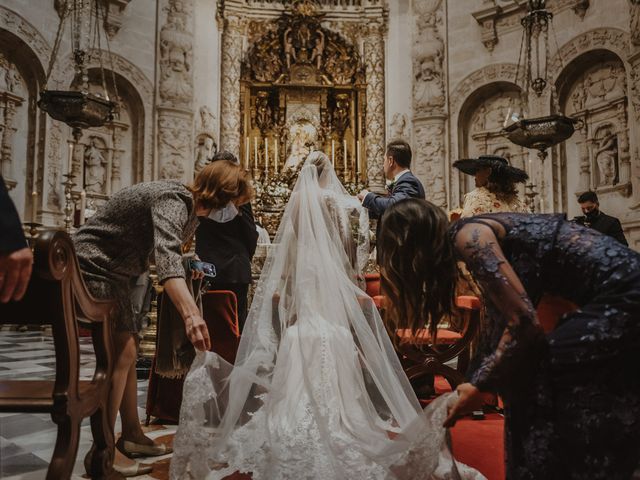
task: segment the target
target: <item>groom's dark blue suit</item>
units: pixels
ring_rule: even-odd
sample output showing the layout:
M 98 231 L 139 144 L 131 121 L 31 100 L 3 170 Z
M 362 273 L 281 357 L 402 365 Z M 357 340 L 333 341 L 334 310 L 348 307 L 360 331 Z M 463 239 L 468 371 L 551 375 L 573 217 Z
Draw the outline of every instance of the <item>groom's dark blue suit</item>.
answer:
M 385 211 L 394 204 L 404 199 L 411 198 L 418 198 L 425 199 L 425 190 L 419 179 L 409 171 L 403 174 L 392 186 L 388 195 L 381 195 L 369 192 L 362 202 L 363 206 L 369 210 L 370 216 L 372 218 L 380 220 Z M 378 221 L 376 232 L 376 238 L 378 238 L 380 230 L 381 222 Z M 380 253 L 378 248 L 377 253 L 377 261 L 380 262 Z

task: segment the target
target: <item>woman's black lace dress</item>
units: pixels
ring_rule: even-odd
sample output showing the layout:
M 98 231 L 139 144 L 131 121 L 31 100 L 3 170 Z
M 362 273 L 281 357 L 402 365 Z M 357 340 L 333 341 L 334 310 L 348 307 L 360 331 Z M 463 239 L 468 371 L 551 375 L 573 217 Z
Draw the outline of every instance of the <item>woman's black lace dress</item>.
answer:
M 505 443 L 508 479 L 629 479 L 640 460 L 640 255 L 607 236 L 566 221 L 562 215 L 535 215 L 503 213 L 482 215 L 459 221 L 451 227 L 451 235 L 459 254 L 483 290 L 488 312 L 488 327 L 483 333 L 480 351 L 469 373 L 469 381 L 482 391 L 499 391 L 505 402 Z M 544 293 L 562 297 L 578 305 L 578 310 L 563 316 L 554 330 L 545 336 L 537 320 L 535 306 Z

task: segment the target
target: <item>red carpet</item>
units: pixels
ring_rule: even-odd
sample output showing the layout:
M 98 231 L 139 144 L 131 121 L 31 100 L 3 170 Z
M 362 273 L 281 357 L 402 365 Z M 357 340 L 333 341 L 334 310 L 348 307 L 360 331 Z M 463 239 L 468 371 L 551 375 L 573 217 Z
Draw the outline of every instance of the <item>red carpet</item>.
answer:
M 454 457 L 459 461 L 473 467 L 482 473 L 490 480 L 500 480 L 505 478 L 504 465 L 504 446 L 503 435 L 504 421 L 502 416 L 498 414 L 487 414 L 484 420 L 476 420 L 466 419 L 459 421 L 451 431 Z

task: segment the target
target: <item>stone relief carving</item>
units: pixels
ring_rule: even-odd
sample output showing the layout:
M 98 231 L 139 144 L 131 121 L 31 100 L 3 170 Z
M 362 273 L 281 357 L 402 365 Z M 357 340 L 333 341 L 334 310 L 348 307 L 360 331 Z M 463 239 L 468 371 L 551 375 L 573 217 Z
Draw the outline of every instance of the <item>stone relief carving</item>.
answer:
M 513 64 L 494 64 L 482 68 L 473 72 L 457 84 L 451 92 L 449 96 L 451 108 L 451 112 L 459 112 L 463 102 L 467 99 L 473 91 L 485 85 L 498 81 L 502 81 L 514 83 L 516 77 L 517 65 Z
M 198 137 L 198 143 L 196 147 L 194 171 L 194 175 L 199 173 L 207 164 L 211 162 L 216 151 L 216 145 L 214 139 L 206 134 L 203 134 Z
M 25 42 L 34 52 L 38 57 L 42 66 L 47 66 L 51 52 L 51 48 L 48 43 L 44 38 L 31 24 L 15 13 L 7 8 L 0 5 L 0 27 L 12 33 Z
M 169 0 L 167 11 L 167 20 L 160 33 L 160 64 L 161 68 L 160 83 L 160 96 L 164 103 L 175 107 L 190 108 L 193 92 L 193 36 L 191 27 L 193 11 L 193 5 L 191 1 L 181 0 Z
M 618 148 L 617 135 L 614 133 L 612 125 L 604 125 L 599 128 L 594 137 L 594 141 L 595 145 L 594 152 L 595 161 L 598 168 L 599 175 L 597 179 L 597 187 L 612 186 L 618 183 L 619 179 Z
M 100 137 L 92 136 L 84 150 L 83 156 L 84 166 L 84 187 L 87 192 L 99 194 L 107 194 L 107 173 L 108 160 L 105 156 L 106 150 L 106 146 Z
M 25 99 L 17 93 L 22 92 L 22 79 L 15 65 L 8 60 L 1 52 L 0 55 L 0 170 L 7 184 L 11 189 L 15 184 L 16 180 L 13 175 L 18 173 L 13 171 L 13 160 L 14 138 L 17 128 L 15 124 L 17 110 L 23 103 Z
M 640 0 L 629 0 L 630 25 L 631 41 L 635 46 L 640 46 Z
M 439 8 L 442 0 L 424 0 L 413 5 L 416 15 L 416 29 L 414 33 L 413 54 L 413 63 L 414 85 L 413 93 L 414 101 L 414 111 L 418 114 L 442 113 L 445 103 L 443 63 L 444 59 L 444 43 L 438 31 L 438 26 L 441 21 Z
M 160 113 L 159 124 L 160 128 L 159 135 L 159 155 L 161 160 L 160 169 L 160 178 L 165 179 L 182 179 L 186 173 L 185 164 L 190 163 L 191 153 L 191 134 L 192 122 L 191 118 L 165 111 Z
M 425 123 L 415 126 L 414 131 L 416 146 L 416 174 L 424 184 L 427 198 L 435 204 L 444 208 L 447 204 L 445 182 L 445 165 L 444 126 L 438 123 Z
M 48 190 L 46 203 L 48 208 L 55 210 L 59 210 L 61 206 L 60 184 L 61 174 L 61 161 L 62 135 L 59 122 L 51 121 L 49 131 L 49 138 L 47 170 L 47 176 Z
M 393 139 L 399 139 L 399 138 L 407 140 L 411 138 L 411 132 L 408 117 L 405 113 L 398 113 L 393 114 L 392 120 L 390 126 L 390 138 Z

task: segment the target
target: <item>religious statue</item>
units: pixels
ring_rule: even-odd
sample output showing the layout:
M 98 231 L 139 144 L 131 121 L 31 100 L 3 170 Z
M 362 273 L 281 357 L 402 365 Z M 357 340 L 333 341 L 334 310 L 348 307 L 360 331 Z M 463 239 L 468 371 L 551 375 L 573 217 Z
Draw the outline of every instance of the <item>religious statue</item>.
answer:
M 606 129 L 601 139 L 597 140 L 597 148 L 595 152 L 596 163 L 599 171 L 599 186 L 609 186 L 617 183 L 617 166 L 618 154 L 617 135 L 610 130 Z
M 186 22 L 188 14 L 181 0 L 174 0 L 169 4 L 167 23 L 162 27 L 160 35 L 160 45 L 161 63 L 163 67 L 161 71 L 161 96 L 166 99 L 179 102 L 188 100 L 191 96 L 193 87 L 192 68 L 193 46 L 189 37 L 188 39 Z
M 290 154 L 285 164 L 285 168 L 295 168 L 306 159 L 307 156 L 315 144 L 317 139 L 317 130 L 308 122 L 303 120 L 296 123 L 291 127 L 289 137 L 291 139 L 290 144 Z
M 333 125 L 336 130 L 340 135 L 344 134 L 344 131 L 348 128 L 350 123 L 349 119 L 350 107 L 350 102 L 349 95 L 345 93 L 340 93 L 336 95 L 336 103 L 335 108 L 333 112 Z
M 208 133 L 215 133 L 215 116 L 211 110 L 208 106 L 204 105 L 204 106 L 200 107 L 199 111 L 200 121 L 200 131 Z
M 215 143 L 213 138 L 207 135 L 202 135 L 199 141 L 198 145 L 196 149 L 196 159 L 194 167 L 194 174 L 198 174 L 208 163 L 210 163 L 215 153 L 216 147 Z
M 259 91 L 256 98 L 255 113 L 255 124 L 263 134 L 266 130 L 270 129 L 273 123 L 272 109 L 269 103 L 269 93 L 266 91 Z
M 392 121 L 390 125 L 390 139 L 403 139 L 408 140 L 410 135 L 409 132 L 407 116 L 405 113 L 398 113 L 400 112 L 394 114 Z
M 285 30 L 284 36 L 284 43 L 283 48 L 287 66 L 287 69 L 290 70 L 292 62 L 292 60 L 295 62 L 297 58 L 293 43 L 292 32 L 292 28 L 290 27 Z
M 322 30 L 318 29 L 314 47 L 313 48 L 310 60 L 312 63 L 315 59 L 317 69 L 320 70 L 322 65 L 322 61 L 324 50 L 325 36 Z
M 106 187 L 106 168 L 107 162 L 98 146 L 97 139 L 94 137 L 90 139 L 89 145 L 86 146 L 84 154 L 84 187 L 88 193 L 106 194 L 105 185 Z
M 571 95 L 571 99 L 573 107 L 575 112 L 578 112 L 584 109 L 586 100 L 587 98 L 587 94 L 585 89 L 584 82 L 580 81 L 576 86 L 574 90 Z
M 437 65 L 435 57 L 427 57 L 422 60 L 419 70 L 416 74 L 415 95 L 416 106 L 420 109 L 430 109 L 436 107 L 443 107 L 445 102 L 444 87 L 440 70 Z

